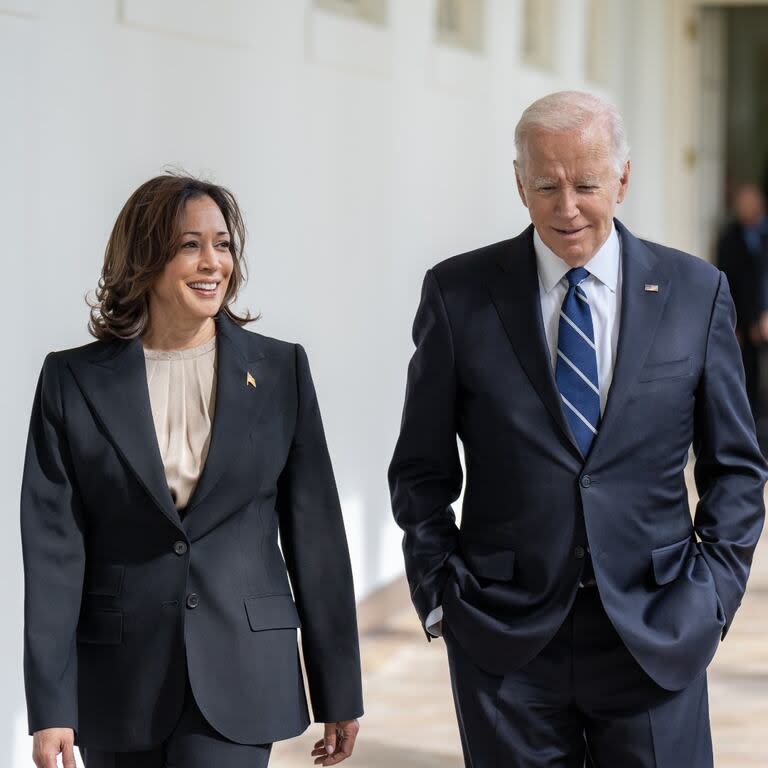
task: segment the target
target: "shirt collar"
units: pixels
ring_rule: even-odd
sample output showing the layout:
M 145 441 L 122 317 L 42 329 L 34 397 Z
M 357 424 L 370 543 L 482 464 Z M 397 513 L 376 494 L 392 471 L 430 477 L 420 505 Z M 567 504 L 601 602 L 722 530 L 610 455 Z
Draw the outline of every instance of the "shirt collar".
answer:
M 613 222 L 611 230 L 605 242 L 594 256 L 584 265 L 588 272 L 599 280 L 615 293 L 617 286 L 620 256 L 620 241 Z M 568 264 L 556 255 L 543 241 L 538 232 L 534 228 L 534 249 L 536 257 L 538 274 L 545 292 L 549 293 L 563 278 L 571 268 Z

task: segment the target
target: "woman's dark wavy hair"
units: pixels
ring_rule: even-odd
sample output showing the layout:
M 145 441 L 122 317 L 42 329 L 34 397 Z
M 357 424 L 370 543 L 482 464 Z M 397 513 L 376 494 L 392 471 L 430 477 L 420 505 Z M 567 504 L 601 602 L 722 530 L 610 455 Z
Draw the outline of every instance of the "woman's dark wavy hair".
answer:
M 233 259 L 233 268 L 220 311 L 241 326 L 256 319 L 246 311 L 245 317 L 237 314 L 230 307 L 247 278 L 247 267 L 244 256 L 245 226 L 241 211 L 232 193 L 226 188 L 179 173 L 165 173 L 144 183 L 132 194 L 118 215 L 106 248 L 103 267 L 93 302 L 86 298 L 90 311 L 89 333 L 101 340 L 130 339 L 145 333 L 149 324 L 149 290 L 167 263 L 176 255 L 180 242 L 180 223 L 187 201 L 204 196 L 212 198 L 221 211 L 230 234 L 230 249 Z

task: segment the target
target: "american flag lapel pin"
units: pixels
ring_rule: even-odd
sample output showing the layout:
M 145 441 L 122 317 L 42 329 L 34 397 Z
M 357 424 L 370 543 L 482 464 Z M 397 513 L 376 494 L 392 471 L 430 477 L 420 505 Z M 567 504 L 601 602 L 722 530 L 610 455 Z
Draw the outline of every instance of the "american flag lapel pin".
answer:
M 246 386 L 251 386 L 256 387 L 256 382 L 250 371 L 247 371 Z
M 647 292 L 652 292 L 657 293 L 659 292 L 659 288 L 658 284 L 645 284 L 644 289 Z

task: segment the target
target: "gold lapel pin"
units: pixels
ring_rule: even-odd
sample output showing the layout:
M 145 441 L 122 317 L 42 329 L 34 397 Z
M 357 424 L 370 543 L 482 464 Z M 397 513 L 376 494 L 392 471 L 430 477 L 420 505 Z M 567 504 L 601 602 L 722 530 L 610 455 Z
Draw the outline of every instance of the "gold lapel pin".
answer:
M 654 292 L 658 293 L 659 292 L 659 288 L 658 284 L 645 284 L 644 289 L 647 292 Z
M 256 382 L 249 370 L 247 373 L 246 384 L 246 386 L 251 386 L 256 387 Z

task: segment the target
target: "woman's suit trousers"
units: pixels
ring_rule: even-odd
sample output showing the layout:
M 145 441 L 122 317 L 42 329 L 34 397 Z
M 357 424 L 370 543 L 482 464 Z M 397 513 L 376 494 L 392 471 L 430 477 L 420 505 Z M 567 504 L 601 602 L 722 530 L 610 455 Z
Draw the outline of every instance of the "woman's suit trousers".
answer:
M 182 713 L 170 736 L 159 746 L 148 751 L 130 752 L 114 752 L 80 747 L 85 768 L 211 768 L 267 768 L 272 744 L 254 745 L 243 745 L 228 740 L 213 729 L 203 716 L 195 700 L 187 677 L 185 699 Z

